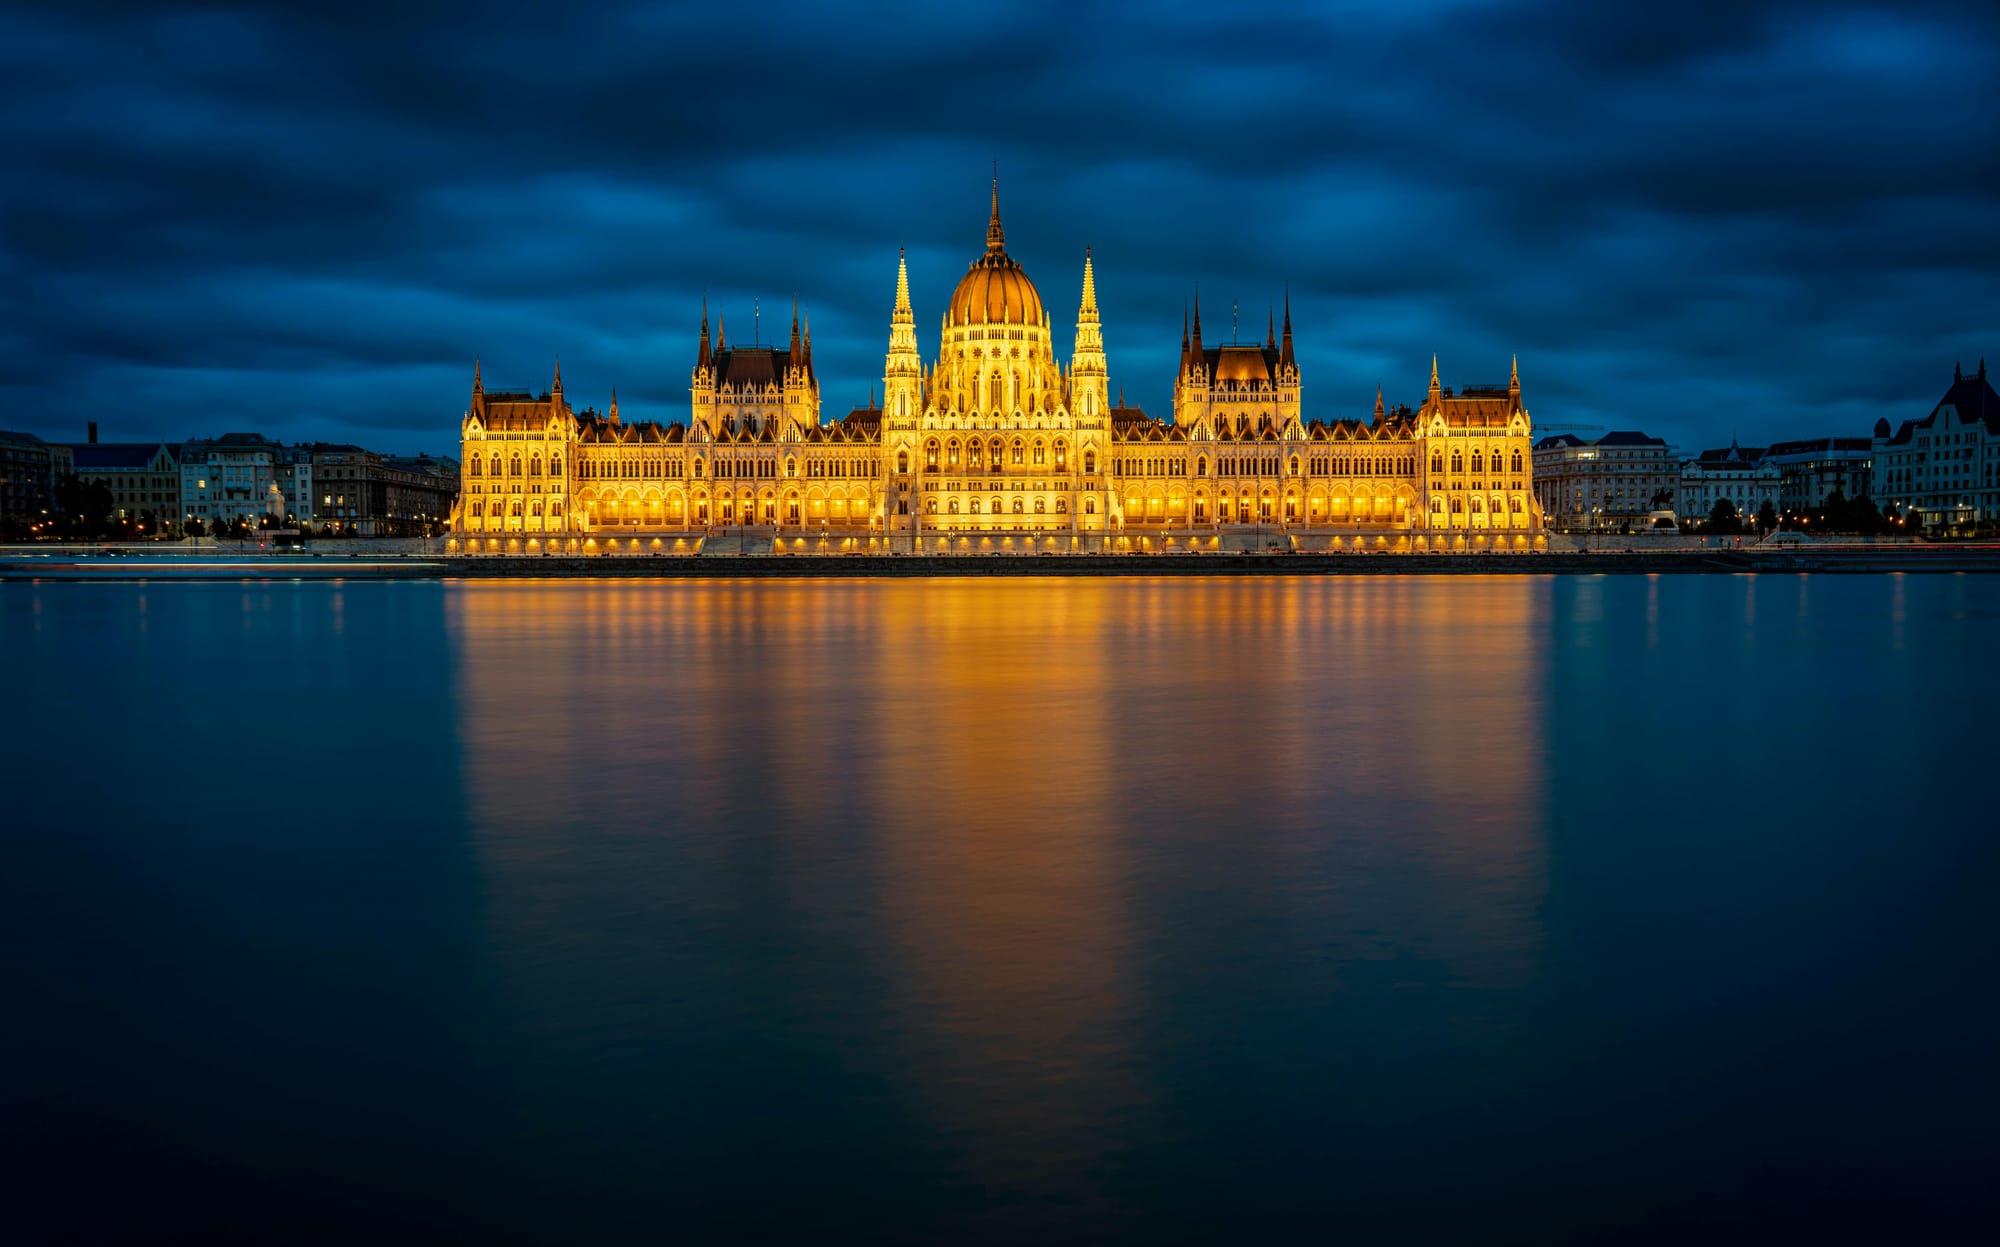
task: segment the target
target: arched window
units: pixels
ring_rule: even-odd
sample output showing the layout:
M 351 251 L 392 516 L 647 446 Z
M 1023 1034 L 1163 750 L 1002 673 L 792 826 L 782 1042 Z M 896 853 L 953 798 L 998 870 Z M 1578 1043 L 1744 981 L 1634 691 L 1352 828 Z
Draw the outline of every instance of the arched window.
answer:
M 1208 472 L 1208 462 L 1204 456 L 1197 458 L 1196 465 L 1196 475 L 1199 477 L 1205 477 Z
M 1458 450 L 1454 450 L 1451 457 L 1451 471 L 1455 474 L 1463 472 L 1464 468 L 1462 453 Z
M 522 502 L 519 498 L 512 500 L 510 514 L 515 517 L 519 517 L 522 513 Z
M 971 514 L 979 514 L 981 511 L 981 503 L 979 498 L 975 497 L 968 500 L 968 509 Z
M 976 438 L 967 443 L 967 465 L 969 470 L 978 471 L 982 469 L 983 463 L 983 443 Z
M 1094 450 L 1086 451 L 1084 458 L 1084 473 L 1093 475 L 1096 471 L 1096 456 Z
M 517 454 L 510 459 L 509 472 L 510 477 L 518 477 L 522 475 L 522 462 L 521 457 Z
M 797 474 L 797 463 L 795 459 L 788 458 L 786 461 L 786 476 L 789 478 L 796 478 Z
M 1046 513 L 1046 499 L 1038 497 L 1034 503 L 1034 513 L 1039 515 Z
M 1003 513 L 1003 503 L 1002 499 L 996 496 L 991 499 L 990 512 L 996 516 Z
M 549 515 L 558 517 L 563 514 L 563 502 L 560 499 L 551 501 L 549 511 Z
M 1067 442 L 1063 439 L 1057 439 L 1054 444 L 1054 467 L 1060 471 L 1066 469 Z
M 959 466 L 960 452 L 959 442 L 954 438 L 948 441 L 945 448 L 946 454 L 946 468 L 955 469 Z
M 469 461 L 469 476 L 478 477 L 482 475 L 482 461 L 476 456 Z
M 500 477 L 502 474 L 502 462 L 500 456 L 496 453 L 491 457 L 490 462 L 489 474 L 493 477 Z
M 1512 452 L 1511 469 L 1514 473 L 1520 473 L 1523 469 L 1523 464 L 1521 452 L 1517 449 Z
M 704 466 L 705 460 L 698 458 L 694 460 L 693 469 L 693 476 L 700 479 L 704 474 Z
M 1020 466 L 1024 464 L 1025 444 L 1022 439 L 1016 438 L 1012 444 L 1012 452 L 1011 461 L 1013 465 Z
M 1084 499 L 1084 504 L 1083 509 L 1086 514 L 1094 514 L 1096 510 L 1094 495 L 1086 495 Z
M 1472 453 L 1471 458 L 1471 472 L 1474 474 L 1481 474 L 1483 469 L 1483 457 L 1480 451 L 1475 449 Z
M 540 498 L 532 500 L 529 509 L 529 516 L 540 518 L 543 512 L 543 504 Z
M 529 465 L 528 474 L 532 477 L 540 477 L 542 473 L 542 465 L 540 455 L 532 455 L 529 460 Z
M 479 500 L 475 500 L 471 502 L 470 513 L 475 518 L 483 516 L 483 502 Z
M 936 514 L 938 511 L 938 502 L 936 497 L 928 498 L 925 510 L 927 514 Z
M 1300 475 L 1300 459 L 1295 455 L 1290 458 L 1289 465 L 1289 474 L 1295 476 Z
M 899 474 L 908 472 L 908 455 L 907 451 L 899 451 L 897 457 L 897 471 Z
M 990 447 L 990 463 L 996 471 L 1002 466 L 1004 457 L 1004 444 L 999 438 L 993 438 Z
M 1038 439 L 1033 446 L 1033 456 L 1032 460 L 1033 464 L 1039 466 L 1045 464 L 1045 450 L 1044 443 Z
M 551 475 L 561 475 L 562 471 L 562 459 L 558 456 L 552 456 L 549 470 Z
M 1055 512 L 1058 514 L 1067 514 L 1067 499 L 1064 497 L 1058 497 L 1055 502 Z
M 1024 514 L 1024 500 L 1018 497 L 1013 500 L 1012 511 L 1015 514 Z
M 1462 514 L 1464 509 L 1463 501 L 1456 497 L 1452 497 L 1450 505 L 1452 514 Z

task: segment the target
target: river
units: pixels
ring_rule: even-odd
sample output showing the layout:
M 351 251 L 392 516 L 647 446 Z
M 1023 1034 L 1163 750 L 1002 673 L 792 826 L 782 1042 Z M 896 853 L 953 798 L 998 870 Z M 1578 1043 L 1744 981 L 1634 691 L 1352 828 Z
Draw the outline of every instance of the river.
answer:
M 1991 1205 L 1996 1131 L 1993 733 L 2000 577 L 1861 575 L 0 585 L 0 648 L 13 715 L 4 897 L 13 937 L 15 1175 L 83 1238 L 131 1229 L 546 1239 L 1147 1242 L 1277 1237 L 1510 1241 L 1942 1228 Z

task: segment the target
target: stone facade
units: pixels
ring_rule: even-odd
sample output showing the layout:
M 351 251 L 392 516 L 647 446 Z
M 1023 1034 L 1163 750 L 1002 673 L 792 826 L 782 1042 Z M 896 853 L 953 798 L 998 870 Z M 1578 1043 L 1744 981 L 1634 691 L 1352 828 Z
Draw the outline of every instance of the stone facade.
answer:
M 1441 384 L 1435 359 L 1424 404 L 1387 409 L 1378 393 L 1373 421 L 1306 421 L 1288 304 L 1281 336 L 1273 323 L 1263 344 L 1203 345 L 1198 304 L 1185 331 L 1170 420 L 1113 401 L 1091 258 L 1086 251 L 1069 366 L 1056 359 L 1052 317 L 1018 263 L 1006 253 L 996 185 L 983 251 L 952 292 L 941 320 L 938 353 L 927 367 L 920 356 L 906 260 L 899 260 L 881 400 L 823 424 L 809 325 L 795 306 L 788 346 L 730 346 L 720 321 L 713 341 L 704 307 L 691 378 L 688 422 L 622 422 L 614 392 L 607 414 L 571 409 L 558 368 L 545 392 L 486 391 L 478 366 L 461 428 L 463 490 L 452 528 L 461 535 L 503 539 L 769 530 L 778 538 L 841 538 L 849 548 L 946 550 L 1107 548 L 1107 537 L 1134 537 L 1141 547 L 1219 548 L 1262 543 L 1269 527 L 1306 535 L 1409 539 L 1450 546 L 1528 548 L 1542 524 L 1532 484 L 1531 421 L 1518 382 L 1455 391 Z

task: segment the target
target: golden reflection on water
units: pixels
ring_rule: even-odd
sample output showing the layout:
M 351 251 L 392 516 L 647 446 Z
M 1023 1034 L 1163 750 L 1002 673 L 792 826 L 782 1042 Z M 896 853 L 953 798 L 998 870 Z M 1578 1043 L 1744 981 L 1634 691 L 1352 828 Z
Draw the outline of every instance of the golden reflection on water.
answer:
M 1064 1138 L 1063 1123 L 1144 1098 L 1150 965 L 1204 959 L 1223 992 L 1233 974 L 1296 973 L 1333 1001 L 1358 976 L 1420 972 L 1495 989 L 1521 985 L 1535 972 L 1544 881 L 1542 720 L 1549 611 L 1547 578 L 1283 578 L 1245 579 L 1027 579 L 465 583 L 450 590 L 465 779 L 495 926 L 521 950 L 523 983 L 576 969 L 545 945 L 594 913 L 717 909 L 877 961 L 898 1054 L 928 1090 L 934 1115 L 976 1138 L 997 1124 Z

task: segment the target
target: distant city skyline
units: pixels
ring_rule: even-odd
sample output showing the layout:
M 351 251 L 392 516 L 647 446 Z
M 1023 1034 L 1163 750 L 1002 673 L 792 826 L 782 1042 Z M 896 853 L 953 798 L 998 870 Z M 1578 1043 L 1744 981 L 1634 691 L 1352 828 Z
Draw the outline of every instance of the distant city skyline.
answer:
M 998 160 L 1012 251 L 1050 300 L 1059 341 L 1086 246 L 1093 248 L 1112 390 L 1154 415 L 1169 415 L 1182 307 L 1199 285 L 1210 339 L 1227 334 L 1233 304 L 1249 341 L 1289 290 L 1308 416 L 1332 420 L 1423 399 L 1433 353 L 1447 385 L 1505 382 L 1514 355 L 1535 424 L 1645 430 L 1683 450 L 1869 431 L 1928 413 L 1959 364 L 2000 356 L 1992 162 L 2000 125 L 1983 92 L 2000 69 L 2000 22 L 1979 6 L 1690 5 L 1659 13 L 1607 13 L 1594 6 L 1449 3 L 1265 9 L 889 6 L 875 29 L 808 7 L 773 3 L 747 19 L 718 9 L 585 4 L 531 17 L 363 5 L 336 16 L 151 7 L 116 16 L 31 4 L 0 15 L 0 59 L 15 93 L 0 151 L 15 174 L 0 192 L 0 264 L 13 294 L 0 316 L 0 387 L 14 427 L 57 441 L 179 440 L 242 432 L 449 454 L 477 357 L 490 387 L 544 388 L 559 357 L 572 404 L 605 408 L 615 385 L 626 420 L 685 420 L 702 303 L 742 341 L 761 300 L 767 341 L 784 333 L 795 294 L 810 315 L 828 419 L 862 403 L 881 379 L 899 244 L 908 250 L 917 325 L 929 336 L 985 213 L 989 169 Z

